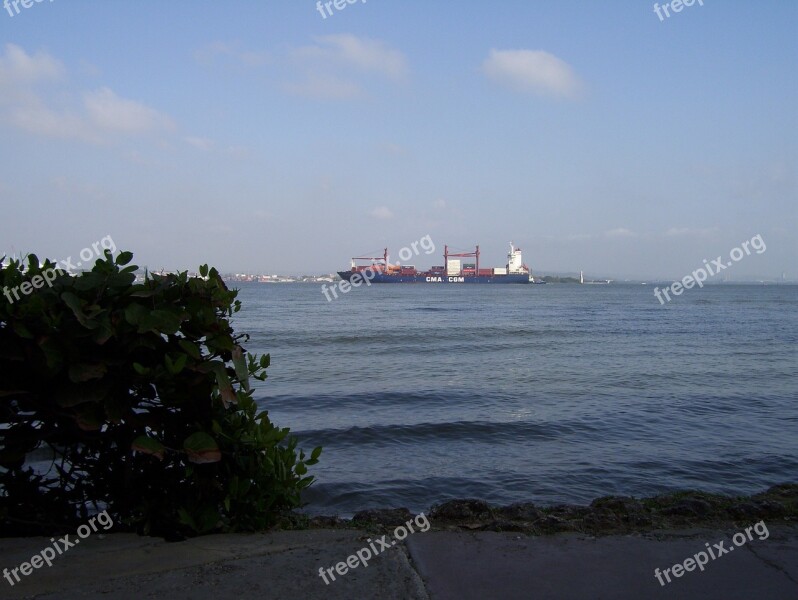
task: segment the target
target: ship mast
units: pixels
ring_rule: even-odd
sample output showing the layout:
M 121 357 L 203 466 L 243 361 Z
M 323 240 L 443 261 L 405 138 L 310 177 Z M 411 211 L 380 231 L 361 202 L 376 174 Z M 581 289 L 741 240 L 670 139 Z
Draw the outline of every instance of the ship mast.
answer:
M 356 261 L 360 260 L 365 261 L 372 261 L 372 266 L 374 263 L 374 261 L 383 261 L 383 266 L 387 268 L 388 262 L 388 249 L 387 246 L 384 250 L 384 255 L 381 257 L 352 257 L 351 262 L 351 268 L 354 273 L 357 269 Z
M 479 276 L 479 260 L 480 254 L 479 245 L 476 245 L 475 252 L 454 253 L 449 253 L 448 249 L 448 245 L 445 245 L 444 254 L 444 260 L 445 270 L 446 276 L 449 276 L 448 268 L 448 264 L 449 257 L 472 257 L 476 258 L 475 265 L 476 270 L 475 275 Z

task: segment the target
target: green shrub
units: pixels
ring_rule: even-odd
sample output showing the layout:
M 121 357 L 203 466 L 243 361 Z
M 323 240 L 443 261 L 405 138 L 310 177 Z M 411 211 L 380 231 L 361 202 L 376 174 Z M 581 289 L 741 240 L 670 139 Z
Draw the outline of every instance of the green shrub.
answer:
M 249 337 L 234 334 L 228 319 L 241 308 L 235 291 L 228 290 L 216 270 L 201 266 L 199 278 L 185 273 L 148 276 L 136 285 L 130 252 L 121 252 L 115 260 L 108 251 L 91 270 L 76 276 L 50 270 L 56 265 L 29 255 L 27 267 L 13 259 L 0 269 L 0 292 L 48 273 L 52 282 L 10 303 L 0 295 L 0 526 L 6 535 L 50 534 L 57 531 L 72 531 L 94 511 L 107 509 L 118 525 L 152 535 L 178 536 L 217 531 L 254 530 L 271 526 L 282 511 L 300 506 L 300 492 L 313 481 L 306 466 L 315 464 L 322 449 L 316 448 L 308 458 L 296 448 L 296 440 L 271 423 L 266 412 L 258 413 L 248 378 L 264 380 L 270 357 L 248 355 L 239 344 Z M 44 459 L 51 463 L 49 471 L 34 472 L 29 463 Z

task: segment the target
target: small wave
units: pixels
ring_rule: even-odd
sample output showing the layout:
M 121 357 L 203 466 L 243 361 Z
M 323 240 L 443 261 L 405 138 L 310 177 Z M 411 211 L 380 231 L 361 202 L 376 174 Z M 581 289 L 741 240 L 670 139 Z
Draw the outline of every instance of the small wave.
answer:
M 430 441 L 438 443 L 453 440 L 459 441 L 466 440 L 495 443 L 529 440 L 554 440 L 576 434 L 583 435 L 598 429 L 584 422 L 576 421 L 555 423 L 458 421 L 442 423 L 424 423 L 409 425 L 383 425 L 364 427 L 352 427 L 344 429 L 326 429 L 299 431 L 295 434 L 307 445 L 334 446 L 338 448 L 354 446 L 358 447 L 424 443 Z

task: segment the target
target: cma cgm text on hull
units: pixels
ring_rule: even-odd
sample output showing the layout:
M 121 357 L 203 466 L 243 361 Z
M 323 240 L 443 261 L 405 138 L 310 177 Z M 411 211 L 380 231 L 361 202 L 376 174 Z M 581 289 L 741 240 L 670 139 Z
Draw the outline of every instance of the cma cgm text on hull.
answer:
M 450 284 L 500 284 L 517 283 L 522 284 L 535 283 L 528 265 L 524 265 L 521 248 L 516 248 L 511 242 L 505 267 L 481 268 L 479 263 L 480 255 L 479 245 L 473 252 L 451 252 L 445 245 L 444 258 L 444 265 L 432 267 L 425 271 L 419 271 L 412 265 L 393 265 L 388 262 L 388 251 L 386 247 L 383 257 L 353 257 L 350 270 L 337 272 L 344 281 L 350 281 L 355 275 L 357 279 L 366 279 L 371 283 L 401 283 Z M 462 263 L 461 258 L 474 258 L 474 263 Z M 358 265 L 357 261 L 370 261 L 369 265 Z

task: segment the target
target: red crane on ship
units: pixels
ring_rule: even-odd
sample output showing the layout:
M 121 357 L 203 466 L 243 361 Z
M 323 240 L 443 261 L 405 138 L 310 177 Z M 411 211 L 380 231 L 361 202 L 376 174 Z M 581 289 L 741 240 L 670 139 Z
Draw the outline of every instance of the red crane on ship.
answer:
M 376 261 L 382 261 L 382 267 L 387 269 L 388 263 L 388 249 L 387 246 L 384 250 L 384 255 L 381 257 L 352 257 L 351 261 L 352 265 L 352 271 L 354 272 L 358 270 L 358 268 L 355 261 L 371 261 L 371 266 L 374 266 Z
M 479 245 L 477 245 L 474 252 L 462 253 L 449 253 L 448 249 L 448 245 L 445 245 L 444 258 L 444 263 L 446 271 L 446 275 L 449 276 L 448 269 L 448 263 L 449 257 L 462 257 L 466 258 L 473 257 L 476 259 L 475 269 L 476 268 L 475 274 L 479 275 L 479 258 L 480 254 Z

